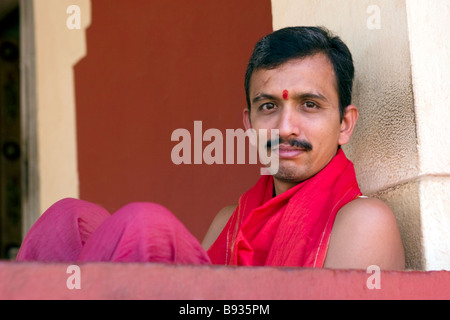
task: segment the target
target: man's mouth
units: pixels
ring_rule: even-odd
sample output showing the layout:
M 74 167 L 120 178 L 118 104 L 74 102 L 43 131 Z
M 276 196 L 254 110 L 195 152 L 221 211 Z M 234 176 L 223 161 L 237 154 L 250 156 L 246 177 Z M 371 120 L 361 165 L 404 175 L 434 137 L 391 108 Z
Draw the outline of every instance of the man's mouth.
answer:
M 291 159 L 297 157 L 302 154 L 306 152 L 307 152 L 305 148 L 293 147 L 289 145 L 281 144 L 280 145 L 271 149 L 273 151 L 277 153 L 280 159 Z
M 278 141 L 269 141 L 267 144 L 267 148 L 269 148 L 273 151 L 277 153 L 280 159 L 291 159 L 296 157 L 302 154 L 307 152 L 312 151 L 312 146 L 309 142 L 302 140 L 294 140 L 294 139 L 286 141 L 286 140 L 281 139 Z

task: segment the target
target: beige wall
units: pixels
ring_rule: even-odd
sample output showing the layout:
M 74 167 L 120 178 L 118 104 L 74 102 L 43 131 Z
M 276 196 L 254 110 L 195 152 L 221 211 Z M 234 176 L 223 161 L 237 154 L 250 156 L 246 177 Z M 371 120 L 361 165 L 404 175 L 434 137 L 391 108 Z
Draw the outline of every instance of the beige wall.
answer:
M 39 200 L 41 213 L 57 200 L 66 197 L 79 197 L 78 185 L 76 135 L 74 82 L 73 67 L 86 53 L 85 29 L 90 23 L 90 0 L 35 0 L 33 4 L 34 12 L 34 29 L 36 60 L 37 135 L 39 175 Z M 71 16 L 66 9 L 71 5 L 76 5 L 80 7 L 81 17 L 81 29 L 69 29 L 65 23 Z
M 449 141 L 450 133 L 450 6 L 449 0 L 427 1 L 425 6 L 424 1 L 414 0 L 407 0 L 407 10 L 408 20 L 414 94 L 418 145 L 421 218 L 425 266 L 429 269 L 437 270 L 442 269 L 450 269 L 450 147 Z
M 450 269 L 450 236 L 446 231 L 450 228 L 449 205 L 450 184 L 449 180 L 450 150 L 446 137 L 450 136 L 448 123 L 450 119 L 448 104 L 450 91 L 449 78 L 450 36 L 446 30 L 450 30 L 449 3 L 445 0 L 431 2 L 399 0 L 272 0 L 274 29 L 292 25 L 323 25 L 341 37 L 348 45 L 354 56 L 356 70 L 353 103 L 359 107 L 360 116 L 352 141 L 343 149 L 354 163 L 361 189 L 366 195 L 378 197 L 387 202 L 396 214 L 405 247 L 408 269 Z

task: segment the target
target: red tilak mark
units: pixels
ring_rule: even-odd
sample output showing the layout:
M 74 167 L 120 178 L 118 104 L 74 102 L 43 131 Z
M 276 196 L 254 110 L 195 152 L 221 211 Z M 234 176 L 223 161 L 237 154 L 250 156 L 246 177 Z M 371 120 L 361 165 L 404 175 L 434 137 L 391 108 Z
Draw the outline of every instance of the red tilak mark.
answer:
M 288 90 L 284 90 L 282 96 L 284 100 L 288 100 Z

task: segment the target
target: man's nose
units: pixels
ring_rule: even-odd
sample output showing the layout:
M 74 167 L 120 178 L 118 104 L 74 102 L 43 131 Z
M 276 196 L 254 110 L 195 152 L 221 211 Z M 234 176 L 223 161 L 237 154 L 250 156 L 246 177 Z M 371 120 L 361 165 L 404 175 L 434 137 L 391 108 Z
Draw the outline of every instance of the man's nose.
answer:
M 287 105 L 285 106 L 284 106 L 282 111 L 280 114 L 279 125 L 278 123 L 279 134 L 280 138 L 288 138 L 293 136 L 297 136 L 300 134 L 298 124 L 298 119 L 296 119 L 296 113 L 294 109 L 294 107 Z

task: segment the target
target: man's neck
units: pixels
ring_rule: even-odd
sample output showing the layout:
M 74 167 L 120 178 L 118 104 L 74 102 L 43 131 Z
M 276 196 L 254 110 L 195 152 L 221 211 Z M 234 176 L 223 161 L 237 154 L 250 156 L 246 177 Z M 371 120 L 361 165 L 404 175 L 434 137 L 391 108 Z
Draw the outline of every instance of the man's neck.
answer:
M 293 187 L 297 185 L 299 183 L 285 182 L 278 180 L 274 177 L 273 196 L 274 197 L 279 195 Z

